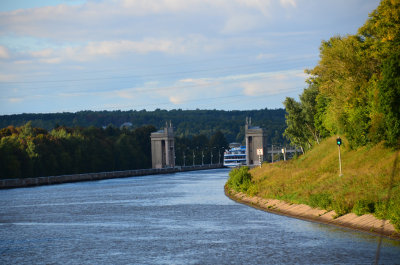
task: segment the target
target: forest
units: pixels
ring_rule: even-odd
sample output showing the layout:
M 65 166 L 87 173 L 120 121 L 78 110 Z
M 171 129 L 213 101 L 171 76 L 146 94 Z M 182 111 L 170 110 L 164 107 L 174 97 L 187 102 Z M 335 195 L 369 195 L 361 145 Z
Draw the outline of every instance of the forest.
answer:
M 355 35 L 335 36 L 326 41 L 323 41 L 320 47 L 320 59 L 318 64 L 312 69 L 306 71 L 310 76 L 307 81 L 308 85 L 300 96 L 300 102 L 288 97 L 285 101 L 287 127 L 284 134 L 292 143 L 302 147 L 305 152 L 325 138 L 332 135 L 344 136 L 348 139 L 350 147 L 354 149 L 368 145 L 372 146 L 383 141 L 387 147 L 400 149 L 400 5 L 400 0 L 383 0 L 376 10 L 372 12 L 366 22 Z
M 21 178 L 97 172 L 99 172 L 151 168 L 151 149 L 150 134 L 157 129 L 150 125 L 132 129 L 109 126 L 105 128 L 87 127 L 77 127 L 73 128 L 62 126 L 56 127 L 50 131 L 32 126 L 31 121 L 20 127 L 9 126 L 0 130 L 0 178 Z M 222 132 L 218 131 L 209 138 L 203 134 L 192 137 L 176 137 L 176 165 L 182 165 L 218 163 L 224 150 L 228 144 Z
M 172 121 L 175 133 L 175 153 L 176 165 L 184 165 L 217 163 L 222 162 L 224 150 L 228 147 L 228 142 L 244 142 L 244 126 L 246 117 L 252 117 L 253 124 L 261 126 L 267 131 L 269 144 L 284 144 L 287 140 L 283 138 L 282 134 L 285 128 L 285 111 L 281 109 L 273 110 L 264 109 L 247 111 L 191 110 L 119 111 L 85 111 L 74 113 L 34 114 L 25 114 L 0 116 L 0 178 L 19 178 L 108 171 L 151 168 L 151 152 L 150 133 L 164 127 L 167 121 Z
M 150 140 L 150 133 L 156 130 L 153 126 L 144 126 L 131 131 L 110 127 L 104 129 L 92 127 L 82 128 L 70 128 L 62 126 L 55 128 L 49 132 L 44 129 L 33 127 L 29 122 L 23 126 L 19 127 L 10 126 L 0 130 L 0 178 L 20 178 L 82 173 L 147 168 L 151 167 Z
M 262 126 L 267 132 L 269 144 L 283 144 L 288 141 L 282 135 L 286 127 L 285 120 L 285 109 L 268 109 L 241 111 L 205 110 L 164 110 L 158 109 L 154 111 L 139 110 L 121 111 L 82 111 L 74 113 L 25 114 L 6 115 L 0 116 L 0 128 L 4 128 L 11 125 L 16 126 L 22 126 L 31 121 L 32 126 L 45 129 L 49 131 L 58 126 L 77 127 L 85 127 L 93 126 L 99 128 L 104 128 L 108 126 L 120 127 L 125 123 L 131 123 L 133 129 L 148 125 L 152 125 L 159 129 L 163 127 L 166 121 L 171 121 L 173 125 L 176 137 L 191 137 L 202 134 L 209 137 L 218 131 L 222 131 L 228 142 L 242 142 L 244 138 L 244 126 L 246 117 L 251 117 L 254 125 Z

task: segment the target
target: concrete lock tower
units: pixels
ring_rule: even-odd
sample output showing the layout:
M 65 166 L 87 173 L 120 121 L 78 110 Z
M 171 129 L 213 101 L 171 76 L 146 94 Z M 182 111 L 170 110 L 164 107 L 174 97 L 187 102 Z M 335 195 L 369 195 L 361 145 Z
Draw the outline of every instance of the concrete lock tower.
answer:
M 261 162 L 266 160 L 267 150 L 266 132 L 261 128 L 257 126 L 251 126 L 251 118 L 246 118 L 245 132 L 246 146 L 246 165 L 260 165 L 260 158 Z M 256 151 L 262 148 L 262 152 L 261 158 L 259 155 Z
M 151 133 L 151 142 L 152 164 L 152 168 L 158 168 L 175 167 L 175 155 L 174 140 L 174 136 L 173 127 L 170 121 L 169 126 L 167 122 L 165 128 L 156 132 Z

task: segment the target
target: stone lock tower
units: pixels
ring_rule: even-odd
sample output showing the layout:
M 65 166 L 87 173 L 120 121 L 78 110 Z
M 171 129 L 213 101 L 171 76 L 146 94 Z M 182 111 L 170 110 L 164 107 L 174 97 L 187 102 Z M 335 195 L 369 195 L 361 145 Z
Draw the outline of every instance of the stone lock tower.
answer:
M 261 157 L 262 161 L 266 161 L 267 149 L 267 136 L 265 130 L 257 126 L 251 126 L 251 118 L 246 118 L 245 132 L 246 148 L 246 165 L 259 165 L 259 157 L 257 154 L 257 149 L 263 149 L 263 154 Z
M 174 136 L 173 127 L 170 121 L 169 126 L 167 122 L 164 129 L 158 131 L 151 134 L 151 142 L 152 164 L 152 168 L 158 168 L 175 167 L 175 155 L 174 140 Z

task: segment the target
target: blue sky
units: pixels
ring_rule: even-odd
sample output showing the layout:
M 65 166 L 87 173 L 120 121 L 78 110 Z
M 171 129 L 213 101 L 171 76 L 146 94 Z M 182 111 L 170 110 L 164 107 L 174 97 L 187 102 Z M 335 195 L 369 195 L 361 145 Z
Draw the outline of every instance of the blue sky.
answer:
M 242 110 L 268 108 L 281 108 L 286 97 L 298 98 L 305 86 L 304 69 L 311 68 L 318 63 L 320 42 L 336 35 L 354 34 L 378 5 L 378 0 L 249 0 L 76 0 L 1 0 L 0 5 L 0 114 L 70 112 L 83 110 L 202 109 Z

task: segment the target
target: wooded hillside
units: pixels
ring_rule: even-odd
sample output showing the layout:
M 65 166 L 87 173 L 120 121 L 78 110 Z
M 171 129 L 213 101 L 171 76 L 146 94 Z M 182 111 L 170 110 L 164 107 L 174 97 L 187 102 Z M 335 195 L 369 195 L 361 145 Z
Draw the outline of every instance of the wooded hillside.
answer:
M 118 127 L 127 122 L 132 123 L 132 128 L 138 128 L 145 125 L 153 125 L 158 129 L 164 127 L 166 121 L 172 121 L 175 131 L 176 137 L 189 137 L 202 134 L 210 138 L 216 131 L 221 131 L 229 142 L 242 142 L 244 138 L 244 126 L 246 117 L 251 117 L 254 124 L 263 127 L 267 132 L 269 143 L 276 144 L 284 144 L 287 140 L 283 138 L 282 134 L 286 127 L 285 120 L 285 109 L 269 109 L 242 111 L 200 110 L 170 110 L 170 111 L 158 109 L 154 111 L 148 111 L 144 110 L 138 111 L 83 111 L 75 113 L 31 114 L 5 115 L 0 117 L 0 128 L 4 128 L 11 125 L 16 126 L 23 126 L 30 120 L 33 126 L 50 130 L 58 126 L 77 127 L 85 127 L 94 126 L 99 128 L 111 125 Z

